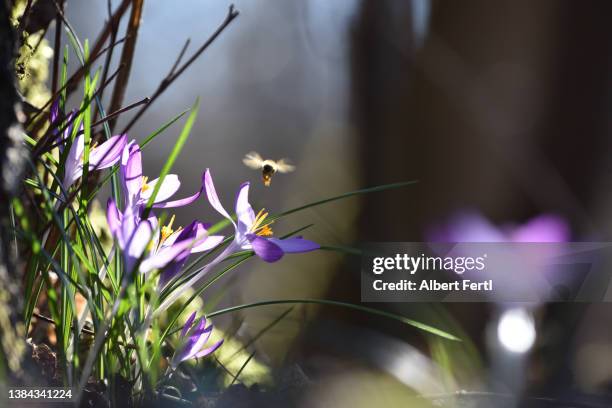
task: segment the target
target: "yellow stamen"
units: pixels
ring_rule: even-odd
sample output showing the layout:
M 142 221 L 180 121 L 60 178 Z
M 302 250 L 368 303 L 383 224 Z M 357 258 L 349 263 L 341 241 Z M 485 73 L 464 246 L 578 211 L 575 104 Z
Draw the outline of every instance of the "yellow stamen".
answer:
M 269 226 L 271 223 L 261 226 L 258 232 L 256 232 L 256 235 L 267 237 L 274 235 L 272 230 Z
M 143 176 L 142 178 L 142 182 L 141 191 L 143 193 L 149 189 L 151 187 L 147 184 L 148 178 L 147 176 Z
M 176 215 L 172 215 L 172 216 L 169 223 L 161 228 L 161 234 L 160 245 L 171 235 L 176 231 L 172 231 L 172 225 L 174 221 Z M 176 230 L 178 231 L 182 228 L 180 228 Z
M 270 226 L 273 222 L 273 221 L 264 224 L 264 222 L 267 217 L 269 213 L 265 212 L 264 213 L 265 209 L 261 209 L 256 216 L 252 226 L 251 227 L 251 232 L 257 235 L 262 236 L 272 236 L 273 232 Z

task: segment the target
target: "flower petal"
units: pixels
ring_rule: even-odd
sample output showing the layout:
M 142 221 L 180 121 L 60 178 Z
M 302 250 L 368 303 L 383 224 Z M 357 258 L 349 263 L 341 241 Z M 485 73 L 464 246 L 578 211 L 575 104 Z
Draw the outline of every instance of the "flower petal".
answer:
M 181 332 L 181 337 L 185 337 L 186 334 L 191 327 L 194 321 L 196 316 L 196 312 L 194 311 L 189 317 L 185 323 L 185 324 Z
M 134 140 L 127 144 L 122 153 L 121 161 L 120 174 L 121 185 L 125 199 L 126 197 L 127 206 L 132 206 L 136 201 L 141 191 L 142 185 L 142 162 L 140 149 Z
M 147 220 L 151 226 L 153 233 L 149 246 L 150 245 L 151 248 L 157 248 L 159 244 L 160 238 L 161 238 L 159 232 L 159 222 L 156 216 L 154 215 L 150 215 Z
M 90 170 L 104 169 L 113 165 L 118 162 L 122 154 L 122 152 L 127 142 L 127 134 L 113 136 L 90 152 L 89 162 Z
M 189 342 L 189 353 L 184 358 L 194 358 L 210 338 L 214 326 L 210 325 L 204 328 L 200 328 L 193 333 L 190 337 Z M 205 317 L 201 322 L 206 323 Z
M 319 249 L 320 245 L 315 242 L 305 239 L 301 237 L 293 237 L 291 238 L 283 239 L 269 238 L 269 241 L 277 245 L 281 248 L 283 252 L 288 253 L 301 253 L 313 251 Z
M 200 340 L 205 335 L 206 327 L 206 320 L 204 316 L 203 316 L 198 320 L 197 324 L 192 325 L 192 328 L 188 331 L 186 335 L 188 337 L 184 341 L 180 355 L 180 361 L 186 360 L 190 358 L 198 351 L 197 347 Z M 209 326 L 208 333 L 212 330 L 212 326 Z M 205 343 L 201 343 L 202 345 Z
M 64 169 L 64 188 L 67 190 L 82 174 L 82 157 L 84 150 L 84 135 L 79 135 L 73 141 L 67 156 Z
M 215 189 L 211 174 L 209 169 L 206 169 L 204 177 L 204 185 L 207 198 L 212 207 L 218 212 L 226 218 L 231 221 L 236 229 L 236 225 L 232 218 L 223 207 L 221 204 Z
M 235 211 L 237 216 L 238 224 L 238 229 L 240 233 L 244 234 L 250 229 L 254 222 L 255 218 L 255 214 L 253 209 L 248 200 L 249 189 L 250 183 L 246 182 L 241 185 L 236 197 L 235 207 Z
M 161 269 L 177 258 L 182 253 L 193 245 L 193 240 L 188 239 L 176 243 L 168 247 L 163 247 L 157 253 L 152 254 L 141 262 L 139 270 L 143 273 L 147 273 L 155 269 Z
M 125 245 L 122 245 L 121 248 L 123 251 L 127 245 L 127 243 L 132 237 L 137 227 L 140 220 L 139 214 L 135 210 L 135 208 L 131 207 L 126 207 L 126 208 L 122 215 L 121 230 L 121 234 L 123 238 Z
M 197 358 L 201 358 L 211 354 L 214 352 L 223 344 L 224 340 L 222 339 L 221 339 L 213 345 L 207 348 L 201 350 L 192 357 Z
M 202 179 L 202 183 L 199 191 L 190 196 L 180 199 L 166 202 L 162 203 L 158 203 L 153 206 L 156 208 L 173 208 L 187 205 L 192 203 L 197 200 L 205 189 L 204 185 L 205 181 L 205 176 L 203 173 Z
M 207 236 L 198 241 L 195 242 L 191 250 L 191 253 L 197 253 L 207 251 L 212 249 L 216 247 L 224 241 L 225 237 L 221 235 L 213 235 L 211 236 Z
M 54 133 L 56 136 L 56 140 L 59 144 L 58 146 L 61 153 L 63 154 L 65 146 L 65 143 L 71 136 L 74 123 L 75 115 L 76 112 L 73 109 L 66 117 L 64 123 L 55 123 L 55 128 Z M 58 135 L 58 131 L 62 128 L 62 124 L 65 127 L 61 135 Z
M 171 234 L 163 241 L 162 246 L 170 246 L 174 244 L 178 239 L 183 231 L 181 230 L 176 230 Z
M 182 241 L 188 239 L 192 240 L 194 245 L 197 237 L 198 229 L 198 221 L 194 221 L 185 227 L 185 228 L 174 231 L 171 235 L 167 237 L 163 244 L 165 246 L 169 246 L 179 241 Z
M 272 242 L 268 239 L 258 236 L 254 234 L 248 234 L 247 237 L 248 240 L 251 244 L 252 248 L 256 255 L 266 262 L 275 262 L 283 257 L 284 253 L 280 246 Z
M 57 124 L 54 122 L 56 122 L 59 116 L 59 98 L 52 103 L 52 104 L 50 108 L 50 124 L 52 125 Z
M 194 221 L 182 230 L 176 231 L 167 238 L 163 243 L 162 247 L 172 246 L 182 241 L 186 241 L 188 243 L 188 247 L 184 251 L 179 254 L 165 267 L 160 275 L 160 279 L 158 283 L 158 288 L 163 288 L 181 269 L 190 255 L 192 246 L 197 243 L 198 226 L 199 222 Z
M 152 226 L 148 220 L 144 220 L 138 223 L 132 235 L 128 240 L 127 249 L 125 250 L 126 260 L 126 269 L 131 272 L 136 262 L 139 260 L 144 253 L 151 240 L 153 232 Z M 145 263 L 146 259 L 141 262 Z
M 110 197 L 107 203 L 107 222 L 112 235 L 116 237 L 120 242 L 123 241 L 121 231 L 121 219 L 122 215 L 117 208 L 115 201 Z M 122 244 L 119 245 L 122 246 Z
M 176 193 L 180 187 L 181 183 L 177 175 L 175 174 L 168 174 L 164 179 L 155 198 L 155 203 L 159 203 L 166 200 Z M 148 188 L 140 194 L 141 199 L 146 203 L 150 198 L 156 186 L 159 181 L 159 177 L 155 179 L 147 182 Z

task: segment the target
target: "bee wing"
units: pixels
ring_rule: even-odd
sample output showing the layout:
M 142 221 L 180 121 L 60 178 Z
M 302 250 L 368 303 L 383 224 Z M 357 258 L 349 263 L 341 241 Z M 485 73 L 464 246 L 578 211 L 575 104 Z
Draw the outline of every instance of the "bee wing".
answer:
M 287 173 L 291 172 L 295 170 L 295 166 L 291 164 L 289 160 L 287 159 L 282 159 L 276 162 L 277 167 L 277 171 L 281 173 Z
M 247 153 L 243 159 L 243 163 L 248 167 L 252 169 L 259 169 L 261 168 L 263 164 L 263 160 L 261 156 L 256 152 L 252 151 L 252 152 Z

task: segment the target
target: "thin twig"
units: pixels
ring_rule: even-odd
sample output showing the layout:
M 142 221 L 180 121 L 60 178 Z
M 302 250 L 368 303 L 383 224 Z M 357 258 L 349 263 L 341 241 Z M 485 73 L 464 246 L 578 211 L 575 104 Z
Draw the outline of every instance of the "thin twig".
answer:
M 84 70 L 80 69 L 71 76 L 61 88 L 57 90 L 57 92 L 53 94 L 34 116 L 30 117 L 26 122 L 24 126 L 27 128 L 29 127 L 29 131 L 35 133 L 37 129 L 37 126 L 31 126 L 34 122 L 45 110 L 54 101 L 58 98 L 59 94 L 65 90 L 69 92 L 69 88 L 80 80 L 80 72 L 85 72 Z M 91 66 L 95 61 L 105 53 L 126 40 L 126 37 L 124 37 L 112 44 L 106 47 L 101 51 L 89 60 L 86 64 L 87 67 Z M 35 124 L 40 126 L 40 123 Z
M 137 38 L 140 25 L 144 0 L 133 0 L 127 31 L 128 39 L 122 48 L 122 52 L 120 62 L 125 65 L 125 69 L 121 73 L 116 81 L 112 96 L 109 111 L 115 111 L 121 108 L 130 76 Z M 110 129 L 113 130 L 116 121 L 114 119 L 109 122 Z
M 53 131 L 55 130 L 59 133 L 63 132 L 66 129 L 76 120 L 77 116 L 85 110 L 88 106 L 83 106 L 79 111 L 75 112 L 71 120 L 66 123 L 63 127 L 57 129 L 50 127 L 47 131 L 38 141 L 35 148 L 32 153 L 32 157 L 36 157 L 48 151 L 55 146 L 47 146 L 52 139 L 53 135 Z M 99 89 L 95 91 L 93 95 L 94 97 L 113 81 L 114 77 L 115 78 L 124 66 L 120 65 L 107 81 L 107 82 L 102 84 Z
M 150 103 L 150 97 L 145 97 L 139 101 L 135 102 L 107 115 L 99 120 L 91 124 L 92 128 L 112 119 L 125 112 L 130 110 L 143 104 Z M 77 136 L 85 132 L 82 130 L 77 133 Z
M 46 322 L 55 326 L 59 325 L 52 319 L 36 312 L 33 312 L 33 316 L 34 316 Z M 121 342 L 117 342 L 117 344 L 127 348 L 137 350 L 138 348 L 136 345 L 132 344 L 126 344 Z M 93 336 L 95 336 L 95 332 L 92 330 L 84 327 L 80 330 L 84 333 Z
M 57 326 L 57 323 L 52 319 L 36 312 L 33 312 L 33 316 L 34 316 L 42 320 L 55 326 Z M 95 335 L 94 331 L 84 327 L 82 330 L 85 333 L 91 335 Z
M 120 21 L 127 10 L 130 4 L 131 0 L 123 0 L 109 20 L 109 23 L 105 24 L 101 32 L 95 42 L 95 44 L 92 48 L 92 54 L 96 54 L 102 47 L 112 32 L 112 26 L 118 27 Z
M 188 38 L 182 48 L 174 64 L 169 72 L 168 76 L 172 76 L 182 59 L 190 43 L 191 39 L 189 38 Z
M 53 55 L 53 69 L 52 86 L 51 90 L 52 94 L 56 93 L 58 85 L 59 71 L 59 58 L 61 47 L 61 33 L 62 21 L 59 13 L 56 13 L 55 24 L 54 52 Z M 63 2 L 58 6 L 63 10 Z
M 107 6 L 108 18 L 109 20 L 107 24 L 111 26 L 111 34 L 110 43 L 114 43 L 116 39 L 119 25 L 113 20 L 111 0 L 107 0 Z M 112 57 L 114 49 L 111 49 L 106 55 L 105 62 L 104 62 L 102 78 L 102 82 L 106 82 L 106 81 L 112 60 Z M 101 112 L 97 108 L 94 117 L 94 121 L 96 120 L 99 113 Z M 100 101 L 103 97 L 103 90 L 100 94 Z
M 102 55 L 127 39 L 126 36 L 104 48 L 102 48 L 110 33 L 110 29 L 109 24 L 106 24 L 96 40 L 95 44 L 92 48 L 91 55 L 94 55 L 69 78 L 63 88 L 57 91 L 59 92 L 53 95 L 41 109 L 39 113 L 30 118 L 26 122 L 25 126 L 28 127 L 32 124 L 39 114 L 57 98 L 57 95 L 65 89 L 67 90 L 67 94 L 70 94 L 76 87 L 77 82 L 81 79 L 92 64 Z M 118 25 L 130 2 L 130 0 L 124 0 L 110 19 L 113 23 Z M 61 8 L 58 5 L 56 1 L 54 1 L 58 13 L 62 21 L 67 24 L 67 22 Z M 39 129 L 37 127 L 34 132 Z
M 123 113 L 141 105 L 149 102 L 149 98 L 146 97 L 141 100 L 133 103 L 127 106 L 109 114 L 97 121 L 91 124 L 91 129 Z M 65 143 L 65 140 L 62 139 L 47 147 L 43 153 L 47 152 L 60 145 Z M 75 136 L 78 136 L 84 134 L 84 130 L 79 130 Z
M 123 130 L 122 133 L 127 133 L 135 123 L 146 111 L 153 103 L 178 77 L 204 52 L 236 17 L 238 17 L 239 13 L 232 4 L 229 9 L 225 19 L 215 31 L 201 47 L 182 65 L 174 73 L 174 65 L 178 65 L 178 63 L 173 64 L 173 68 L 170 72 L 160 83 L 151 97 L 150 103 L 142 107 Z M 178 56 L 177 60 L 183 59 L 182 58 L 183 51 Z

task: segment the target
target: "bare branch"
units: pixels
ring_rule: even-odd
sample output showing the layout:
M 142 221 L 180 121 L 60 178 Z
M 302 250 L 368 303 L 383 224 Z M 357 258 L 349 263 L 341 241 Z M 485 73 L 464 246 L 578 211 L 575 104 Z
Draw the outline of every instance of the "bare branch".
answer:
M 135 123 L 146 111 L 153 103 L 178 77 L 204 52 L 236 17 L 238 17 L 239 13 L 235 8 L 233 4 L 229 8 L 227 16 L 221 24 L 202 46 L 182 65 L 175 72 L 174 67 L 166 77 L 162 80 L 153 94 L 150 98 L 150 103 L 142 107 L 134 117 L 124 129 L 121 133 L 127 133 Z M 177 59 L 178 62 L 182 57 L 183 51 L 182 50 Z M 179 65 L 175 61 L 175 65 Z
M 110 105 L 110 111 L 114 111 L 121 108 L 125 94 L 131 70 L 132 63 L 141 19 L 144 0 L 133 0 L 130 18 L 128 24 L 127 33 L 128 39 L 123 47 L 120 62 L 125 65 L 125 69 L 120 74 L 115 84 Z M 114 119 L 109 122 L 110 129 L 114 129 L 115 121 Z

